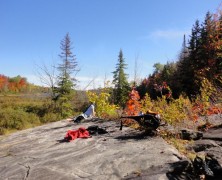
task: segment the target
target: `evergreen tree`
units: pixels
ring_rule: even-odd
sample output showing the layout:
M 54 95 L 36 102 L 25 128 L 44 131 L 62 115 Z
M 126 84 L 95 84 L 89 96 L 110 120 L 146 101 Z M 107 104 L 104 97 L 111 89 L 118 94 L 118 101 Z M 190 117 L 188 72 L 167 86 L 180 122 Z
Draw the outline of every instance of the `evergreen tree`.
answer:
M 184 34 L 182 46 L 181 52 L 179 54 L 179 58 L 178 62 L 183 61 L 187 56 L 188 58 L 189 52 L 187 45 L 186 36 L 186 35 Z
M 198 19 L 193 26 L 192 30 L 188 44 L 186 43 L 186 39 L 185 35 L 184 38 L 181 51 L 179 55 L 179 60 L 176 64 L 172 63 L 168 63 L 161 68 L 159 64 L 157 63 L 154 65 L 155 69 L 154 73 L 147 78 L 143 80 L 141 85 L 139 87 L 139 91 L 142 97 L 146 91 L 149 93 L 151 98 L 154 99 L 152 95 L 152 88 L 153 84 L 158 84 L 162 81 L 166 81 L 169 85 L 173 92 L 173 97 L 178 98 L 183 92 L 191 99 L 197 97 L 197 95 L 201 95 L 201 92 L 206 84 L 205 82 L 209 82 L 214 86 L 217 91 L 221 91 L 222 83 L 222 16 L 220 12 L 213 15 L 208 12 L 206 15 L 204 22 L 200 25 Z
M 222 87 L 222 16 L 220 11 L 216 14 L 214 14 L 213 19 L 210 21 L 208 21 L 209 37 L 209 42 L 210 59 L 208 59 L 208 69 L 206 69 L 208 73 L 208 79 L 215 85 L 221 89 Z
M 200 94 L 201 85 L 204 78 L 207 78 L 211 82 L 213 80 L 219 66 L 216 65 L 217 59 L 213 42 L 215 38 L 216 27 L 214 27 L 215 24 L 212 20 L 212 15 L 208 12 L 206 15 L 205 20 L 200 26 L 197 20 L 193 27 L 188 47 L 188 52 L 185 48 L 184 44 L 182 50 L 186 53 L 181 52 L 179 59 L 177 72 L 181 81 L 181 85 L 184 92 L 191 98 L 192 95 L 196 95 Z
M 173 78 L 174 86 L 173 88 L 172 86 L 173 93 L 173 97 L 178 98 L 181 93 L 183 92 L 184 88 L 183 82 L 186 81 L 186 72 L 187 70 L 183 68 L 186 67 L 187 61 L 189 55 L 189 51 L 187 45 L 186 36 L 184 35 L 182 46 L 181 53 L 180 51 L 178 62 L 177 60 L 176 66 L 176 70 L 172 78 Z
M 61 47 L 60 45 L 61 50 L 61 54 L 59 56 L 61 60 L 61 62 L 57 67 L 59 72 L 58 81 L 58 87 L 56 90 L 57 95 L 58 93 L 57 99 L 56 99 L 59 105 L 59 110 L 61 114 L 62 117 L 66 117 L 72 115 L 72 106 L 71 101 L 74 91 L 75 85 L 76 87 L 76 79 L 72 77 L 72 73 L 73 74 L 78 72 L 76 59 L 71 50 L 72 49 L 71 45 L 71 41 L 68 32 L 65 37 L 61 42 Z
M 120 50 L 118 58 L 118 63 L 116 65 L 116 69 L 113 73 L 113 77 L 114 91 L 114 103 L 120 105 L 122 107 L 124 107 L 126 103 L 128 97 L 129 89 L 129 84 L 127 80 L 127 74 L 125 74 L 124 70 L 126 69 L 127 65 L 126 63 L 125 65 L 125 61 L 123 57 L 123 53 L 121 49 Z
M 199 60 L 198 65 L 198 69 L 202 69 L 207 66 L 208 66 L 208 60 L 214 57 L 211 56 L 213 55 L 209 48 L 211 40 L 211 37 L 210 39 L 209 34 L 212 28 L 211 25 L 211 17 L 212 15 L 208 12 L 207 12 L 204 23 L 202 23 L 201 28 L 200 46 L 200 48 L 198 54 Z
M 166 66 L 165 64 L 161 74 L 161 80 L 162 82 L 165 81 L 170 85 L 171 84 L 170 82 L 172 79 L 172 75 L 173 77 L 175 70 L 176 72 L 176 63 L 172 62 L 167 62 Z M 172 83 L 174 83 L 173 81 Z
M 188 47 L 189 51 L 189 52 L 188 56 L 184 58 L 180 68 L 183 71 L 181 72 L 182 78 L 182 87 L 185 93 L 191 98 L 191 96 L 199 94 L 200 81 L 198 76 L 196 76 L 196 71 L 198 67 L 199 60 L 198 54 L 200 49 L 200 45 L 201 29 L 199 23 L 199 21 L 197 20 L 194 25 L 192 29 L 192 30 Z
M 218 81 L 216 82 L 219 87 L 222 88 L 222 15 L 220 14 L 218 25 L 217 32 L 218 30 L 218 46 L 216 54 L 217 58 L 215 62 L 215 66 L 217 67 L 216 71 L 215 75 L 216 73 L 217 75 L 213 77 L 215 78 L 217 76 Z

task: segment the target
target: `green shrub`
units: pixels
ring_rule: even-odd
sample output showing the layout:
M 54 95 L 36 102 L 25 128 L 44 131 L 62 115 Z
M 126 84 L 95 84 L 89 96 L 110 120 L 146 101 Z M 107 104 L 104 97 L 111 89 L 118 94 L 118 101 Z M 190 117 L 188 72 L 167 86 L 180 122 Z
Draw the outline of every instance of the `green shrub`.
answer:
M 179 99 L 175 100 L 173 100 L 168 104 L 165 99 L 159 99 L 159 100 L 155 102 L 156 111 L 160 112 L 163 119 L 164 120 L 170 124 L 175 125 L 180 123 L 184 120 L 187 119 L 187 115 L 185 111 L 185 107 L 187 99 L 180 97 Z
M 1 127 L 0 128 L 0 135 L 2 135 L 6 134 L 7 130 L 5 128 Z
M 0 110 L 0 127 L 6 129 L 15 129 L 19 130 L 35 125 L 39 125 L 40 123 L 39 119 L 36 115 L 32 113 L 28 113 L 19 109 L 5 108 Z
M 141 101 L 141 111 L 145 113 L 149 110 L 153 111 L 154 107 L 154 104 L 149 95 L 146 93 L 144 97 Z
M 176 100 L 172 100 L 169 104 L 164 98 L 160 98 L 156 101 L 152 101 L 148 94 L 147 93 L 145 97 L 142 101 L 141 99 L 141 110 L 144 112 L 148 111 L 146 110 L 150 110 L 156 112 L 157 112 L 161 115 L 162 119 L 170 124 L 177 125 L 175 124 L 179 123 L 184 120 L 187 119 L 187 113 L 185 110 L 187 106 L 189 100 L 182 97 Z
M 40 125 L 43 123 L 53 122 L 62 119 L 60 115 L 57 112 L 56 114 L 57 110 L 55 104 L 54 104 L 46 98 L 44 99 L 36 97 L 32 95 L 27 97 L 10 95 L 11 96 L 0 96 L 0 134 L 4 134 L 10 132 L 12 132 L 16 130 L 20 130 Z
M 48 112 L 50 113 L 47 113 L 40 119 L 42 123 L 54 122 L 62 119 L 61 115 L 57 113 L 52 112 Z

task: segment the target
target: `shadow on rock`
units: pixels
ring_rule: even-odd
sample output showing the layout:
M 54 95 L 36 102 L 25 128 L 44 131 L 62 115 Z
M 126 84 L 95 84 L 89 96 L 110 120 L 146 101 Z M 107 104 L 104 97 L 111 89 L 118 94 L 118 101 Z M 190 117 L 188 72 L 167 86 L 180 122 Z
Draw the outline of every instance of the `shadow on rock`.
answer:
M 58 143 L 69 143 L 71 141 L 68 141 L 68 140 L 64 138 L 65 139 L 57 140 Z
M 136 132 L 128 134 L 115 137 L 115 139 L 120 140 L 139 140 L 148 139 L 152 137 L 156 136 L 156 134 L 152 132 L 149 133 L 145 132 L 141 132 L 139 133 Z
M 166 173 L 167 177 L 171 180 L 182 180 L 186 179 L 193 180 L 197 180 L 201 179 L 201 177 L 205 179 L 206 180 L 220 180 L 222 176 L 222 168 L 218 162 L 213 156 L 207 155 L 205 158 L 205 160 L 197 156 L 192 162 L 186 161 L 181 161 L 171 164 L 171 168 L 172 170 Z
M 140 171 L 142 172 L 136 173 L 135 172 L 124 177 L 124 180 L 130 180 L 128 179 L 139 180 L 143 180 L 162 179 L 166 179 L 166 177 L 171 180 L 195 180 L 195 178 L 192 174 L 188 174 L 185 170 L 189 167 L 190 163 L 190 162 L 186 160 L 182 160 L 174 163 L 168 163 L 163 165 L 157 166 L 152 166 L 148 169 Z
M 132 179 L 137 180 L 159 179 L 164 176 L 165 176 L 170 180 L 198 180 L 202 179 L 209 180 L 221 180 L 222 174 L 222 168 L 214 157 L 207 155 L 204 160 L 197 156 L 194 160 L 194 161 L 185 160 L 181 160 L 173 163 L 169 163 L 164 165 L 151 167 L 138 173 L 134 173 L 130 174 L 123 178 L 126 180 Z
M 193 180 L 200 179 L 196 177 L 193 171 L 193 169 L 190 162 L 186 160 L 182 160 L 184 161 L 180 161 L 170 164 L 170 169 L 171 169 L 170 171 L 166 173 L 166 176 L 171 180 Z

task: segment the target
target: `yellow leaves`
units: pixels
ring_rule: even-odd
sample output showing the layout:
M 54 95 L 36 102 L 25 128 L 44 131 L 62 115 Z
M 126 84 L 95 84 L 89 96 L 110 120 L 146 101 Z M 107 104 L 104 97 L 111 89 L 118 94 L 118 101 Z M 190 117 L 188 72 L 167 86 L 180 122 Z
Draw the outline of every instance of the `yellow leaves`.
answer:
M 96 114 L 98 117 L 103 118 L 109 119 L 111 118 L 115 118 L 117 116 L 117 112 L 118 106 L 114 105 L 115 104 L 110 104 L 109 100 L 110 94 L 106 92 L 103 90 L 102 92 L 98 93 L 93 92 L 89 91 L 87 91 L 87 94 L 89 101 L 94 102 L 95 102 L 96 108 L 95 107 Z
M 200 100 L 206 104 L 207 105 L 206 103 L 210 101 L 209 100 L 210 96 L 211 96 L 216 93 L 216 89 L 215 88 L 212 84 L 208 79 L 204 78 L 203 80 L 202 78 L 201 87 L 201 96 L 199 97 L 199 101 Z
M 200 96 L 198 96 L 191 110 L 192 110 L 192 113 L 191 118 L 192 118 L 194 122 L 198 120 L 199 116 L 204 116 L 206 117 L 210 115 L 220 113 L 221 111 L 221 107 L 218 107 L 214 105 L 214 101 L 216 100 L 212 100 L 216 97 L 217 98 L 220 96 L 217 91 L 215 87 L 208 79 L 204 78 L 203 77 L 201 84 L 201 92 Z
M 141 108 L 142 112 L 146 112 L 148 109 L 151 110 L 153 109 L 153 104 L 149 95 L 146 93 L 145 96 L 141 101 Z
M 142 101 L 141 99 L 141 110 L 145 113 L 148 109 L 159 113 L 160 114 L 162 119 L 167 122 L 171 124 L 175 124 L 180 122 L 186 119 L 187 117 L 187 115 L 184 109 L 186 109 L 185 108 L 189 102 L 190 101 L 181 97 L 179 99 L 175 100 L 172 100 L 168 105 L 164 98 L 160 98 L 156 101 L 152 101 L 148 94 L 147 93 Z

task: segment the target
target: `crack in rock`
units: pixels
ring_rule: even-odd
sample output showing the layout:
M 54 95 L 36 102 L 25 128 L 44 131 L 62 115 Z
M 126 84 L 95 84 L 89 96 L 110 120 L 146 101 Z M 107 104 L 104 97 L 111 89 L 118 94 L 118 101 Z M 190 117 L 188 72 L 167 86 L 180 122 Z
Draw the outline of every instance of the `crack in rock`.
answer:
M 26 180 L 28 178 L 30 171 L 31 167 L 29 165 L 25 165 L 20 163 L 17 163 L 20 165 L 26 168 L 27 168 L 26 177 L 25 175 L 24 180 Z

